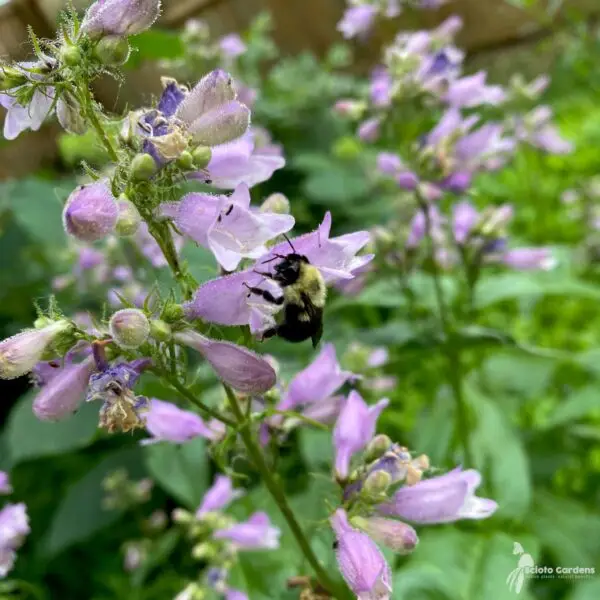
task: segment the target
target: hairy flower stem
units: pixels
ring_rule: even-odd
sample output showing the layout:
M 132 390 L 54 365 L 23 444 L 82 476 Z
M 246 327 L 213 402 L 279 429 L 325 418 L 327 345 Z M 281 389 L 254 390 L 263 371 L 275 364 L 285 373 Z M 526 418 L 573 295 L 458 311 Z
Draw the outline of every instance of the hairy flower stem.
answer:
M 94 101 L 89 84 L 82 86 L 83 92 L 83 97 L 85 109 L 85 113 L 112 161 L 117 164 L 119 163 L 119 157 L 111 141 L 99 120 L 94 104 Z
M 264 481 L 265 485 L 278 506 L 305 557 L 313 569 L 321 586 L 336 598 L 343 600 L 349 597 L 348 593 L 333 581 L 318 560 L 311 547 L 287 500 L 285 493 L 276 477 L 267 463 L 262 452 L 249 427 L 249 423 L 245 416 L 236 396 L 232 389 L 224 384 L 230 407 L 237 421 L 241 438 L 252 462 Z
M 462 446 L 464 457 L 463 466 L 468 467 L 474 466 L 473 454 L 471 449 L 470 430 L 467 407 L 463 391 L 463 380 L 462 363 L 460 352 L 455 345 L 455 333 L 446 304 L 438 265 L 436 261 L 436 249 L 432 231 L 431 217 L 428 204 L 417 192 L 416 197 L 420 208 L 423 212 L 425 223 L 425 230 L 431 253 L 431 265 L 436 301 L 438 308 L 441 328 L 443 333 L 443 347 L 448 363 L 448 377 L 453 396 L 456 402 L 458 430 L 457 434 Z

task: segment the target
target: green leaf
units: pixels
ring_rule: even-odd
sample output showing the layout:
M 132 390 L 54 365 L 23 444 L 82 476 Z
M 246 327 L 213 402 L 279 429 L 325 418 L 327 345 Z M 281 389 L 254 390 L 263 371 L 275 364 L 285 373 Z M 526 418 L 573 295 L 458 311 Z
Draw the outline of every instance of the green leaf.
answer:
M 596 578 L 594 579 L 578 583 L 572 593 L 568 596 L 568 600 L 598 600 L 600 597 L 600 580 Z
M 600 564 L 600 517 L 596 511 L 592 512 L 579 502 L 558 497 L 548 492 L 540 490 L 536 492 L 533 505 L 533 509 L 528 517 L 533 531 L 552 555 L 557 564 L 567 566 L 594 567 Z
M 508 576 L 518 564 L 518 557 L 513 555 L 514 542 L 519 542 L 529 554 L 537 555 L 538 547 L 532 536 L 519 536 L 518 541 L 501 532 L 494 532 L 490 534 L 462 532 L 456 529 L 427 529 L 422 534 L 418 549 L 411 557 L 406 565 L 397 572 L 393 579 L 394 597 L 403 600 L 417 598 L 437 598 L 479 600 L 505 600 L 514 599 L 516 593 L 510 589 L 506 581 Z M 434 592 L 431 596 L 422 592 Z
M 10 194 L 12 208 L 17 222 L 34 238 L 46 245 L 53 246 L 65 246 L 67 240 L 62 225 L 62 215 L 63 201 L 68 196 L 75 186 L 74 182 L 66 181 L 57 186 L 56 181 L 48 181 L 40 179 L 26 179 L 5 185 L 11 185 Z
M 476 290 L 475 305 L 481 309 L 501 301 L 525 299 L 551 295 L 569 296 L 596 300 L 600 299 L 600 289 L 593 285 L 578 281 L 568 276 L 559 277 L 551 273 L 534 273 L 516 272 L 486 277 L 480 282 Z
M 102 482 L 108 474 L 118 469 L 126 469 L 131 479 L 137 479 L 144 476 L 141 448 L 136 448 L 119 451 L 110 455 L 92 469 L 81 479 L 71 486 L 59 505 L 53 517 L 52 522 L 43 542 L 44 552 L 49 555 L 57 554 L 72 545 L 86 539 L 99 530 L 116 521 L 121 514 L 120 510 L 104 510 L 102 506 L 103 491 Z
M 163 442 L 150 445 L 145 447 L 146 463 L 148 471 L 161 487 L 171 494 L 188 508 L 193 511 L 199 506 L 204 492 L 208 486 L 208 478 L 205 439 L 198 437 L 190 441 L 180 445 Z
M 302 427 L 299 432 L 300 444 L 300 448 L 302 455 L 310 470 L 323 470 L 327 468 L 332 464 L 333 450 L 331 433 L 314 429 L 309 427 Z
M 588 417 L 591 413 L 600 414 L 600 387 L 590 385 L 574 392 L 565 400 L 560 403 L 548 417 L 544 425 L 545 428 L 550 428 L 562 425 Z
M 484 481 L 487 494 L 499 504 L 498 514 L 509 518 L 521 518 L 526 515 L 531 501 L 532 487 L 529 459 L 519 435 L 508 421 L 502 408 L 485 396 L 473 385 L 466 385 L 465 392 L 476 418 L 476 426 L 471 433 L 471 440 L 478 468 L 484 472 Z
M 304 193 L 312 200 L 324 204 L 346 204 L 351 202 L 360 200 L 367 194 L 369 187 L 368 181 L 361 172 L 333 166 L 329 169 L 311 173 L 304 183 Z
M 55 422 L 40 421 L 34 414 L 32 410 L 32 401 L 35 396 L 35 392 L 27 394 L 21 398 L 10 414 L 6 432 L 6 443 L 12 464 L 15 465 L 22 461 L 40 457 L 60 454 L 89 445 L 93 440 L 97 432 L 99 404 L 95 403 L 83 403 L 80 409 L 72 416 L 63 421 Z

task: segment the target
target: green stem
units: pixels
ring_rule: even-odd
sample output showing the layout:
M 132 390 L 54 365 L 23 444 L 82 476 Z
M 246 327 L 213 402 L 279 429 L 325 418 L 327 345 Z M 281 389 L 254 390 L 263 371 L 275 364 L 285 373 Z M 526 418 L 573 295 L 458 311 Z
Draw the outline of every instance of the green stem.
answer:
M 224 384 L 230 407 L 238 423 L 239 433 L 251 460 L 264 481 L 265 485 L 279 508 L 306 559 L 312 567 L 321 585 L 331 594 L 338 598 L 346 598 L 347 594 L 333 581 L 318 560 L 310 545 L 287 500 L 286 495 L 265 459 L 261 449 L 248 427 L 248 423 L 233 391 L 228 385 Z
M 467 406 L 464 395 L 462 382 L 463 378 L 462 362 L 460 353 L 455 344 L 454 330 L 446 304 L 439 269 L 436 260 L 436 248 L 432 233 L 432 224 L 428 203 L 417 194 L 417 201 L 424 215 L 426 236 L 429 243 L 431 255 L 431 266 L 437 306 L 439 311 L 440 323 L 443 334 L 443 347 L 448 363 L 448 374 L 450 386 L 456 403 L 458 429 L 457 433 L 462 445 L 464 457 L 463 466 L 468 467 L 474 465 L 470 439 L 470 431 Z
M 89 120 L 110 157 L 113 162 L 118 164 L 119 158 L 117 153 L 99 119 L 94 105 L 94 101 L 88 84 L 84 88 L 83 95 L 86 114 Z
M 175 378 L 163 373 L 162 375 L 165 380 L 183 397 L 194 404 L 204 412 L 228 426 L 233 427 L 237 427 L 237 422 L 232 420 L 206 405 L 202 402 Z

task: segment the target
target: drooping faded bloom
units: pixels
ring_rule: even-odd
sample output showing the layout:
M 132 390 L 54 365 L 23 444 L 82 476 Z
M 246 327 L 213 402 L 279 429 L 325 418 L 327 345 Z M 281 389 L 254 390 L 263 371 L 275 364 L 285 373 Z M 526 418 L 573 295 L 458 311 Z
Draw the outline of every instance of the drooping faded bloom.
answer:
M 199 318 L 224 325 L 249 325 L 252 333 L 259 334 L 275 324 L 274 315 L 282 308 L 248 292 L 247 285 L 261 287 L 281 296 L 281 291 L 276 284 L 255 273 L 252 268 L 210 281 L 198 288 L 192 301 L 184 306 L 187 318 L 192 319 Z M 331 216 L 328 212 L 319 228 L 311 233 L 291 239 L 291 242 L 297 252 L 307 257 L 311 264 L 318 268 L 327 283 L 333 283 L 340 280 L 353 278 L 355 272 L 372 260 L 373 255 L 356 255 L 368 242 L 371 236 L 368 232 L 362 231 L 330 238 Z M 275 246 L 265 255 L 258 259 L 256 266 L 265 272 L 272 268 L 277 256 L 290 253 L 290 244 L 286 241 Z
M 263 212 L 253 209 L 250 205 L 251 200 L 248 186 L 242 183 L 238 185 L 231 196 L 216 196 L 200 193 L 190 193 L 183 197 L 179 203 L 163 205 L 162 209 L 163 215 L 171 216 L 180 231 L 200 245 L 209 248 L 223 268 L 229 271 L 235 270 L 243 258 L 258 258 L 267 252 L 266 243 L 291 229 L 295 223 L 292 215 Z
M 93 357 L 88 357 L 79 364 L 68 363 L 61 367 L 51 369 L 50 373 L 51 377 L 46 376 L 46 381 L 33 401 L 33 412 L 40 420 L 53 421 L 60 420 L 69 416 L 76 411 L 80 404 L 84 401 L 89 380 L 95 369 Z
M 492 500 L 475 496 L 475 491 L 481 482 L 481 476 L 477 471 L 472 469 L 464 471 L 458 468 L 443 475 L 422 481 L 412 486 L 404 486 L 397 491 L 389 502 L 379 506 L 378 510 L 383 514 L 404 519 L 415 523 L 430 524 L 451 522 L 462 519 L 482 519 L 490 516 L 497 510 L 497 503 Z
M 29 373 L 41 359 L 46 350 L 57 336 L 71 329 L 71 324 L 65 320 L 58 320 L 39 329 L 33 329 L 24 331 L 0 342 L 0 379 L 13 379 Z
M 4 578 L 13 567 L 16 557 L 16 552 L 22 545 L 25 537 L 30 531 L 26 507 L 22 502 L 18 504 L 7 504 L 0 511 L 0 578 Z
M 272 525 L 268 516 L 265 512 L 256 512 L 245 522 L 235 524 L 227 528 L 218 530 L 213 534 L 215 539 L 228 540 L 237 548 L 242 550 L 271 549 L 275 549 L 279 547 L 279 538 L 281 533 L 280 529 Z
M 372 406 L 368 405 L 357 391 L 352 390 L 344 403 L 333 432 L 333 442 L 335 453 L 335 472 L 338 478 L 346 479 L 350 472 L 350 461 L 355 453 L 365 448 L 375 434 L 375 427 L 380 414 L 389 403 L 387 398 L 381 400 Z
M 0 494 L 11 494 L 13 490 L 9 480 L 9 477 L 7 473 L 3 471 L 0 471 Z
M 334 344 L 326 344 L 311 364 L 306 368 L 296 374 L 289 384 L 286 391 L 277 407 L 281 411 L 293 410 L 304 406 L 306 415 L 321 421 L 329 421 L 337 416 L 343 397 L 334 395 L 347 381 L 353 377 L 353 373 L 342 370 L 337 358 Z
M 153 437 L 147 440 L 143 440 L 144 444 L 163 441 L 174 443 L 183 443 L 198 437 L 203 437 L 214 442 L 221 438 L 224 432 L 222 424 L 214 422 L 205 423 L 201 417 L 195 413 L 180 408 L 174 404 L 156 399 L 151 399 L 145 416 L 145 427 Z
M 103 404 L 100 410 L 100 426 L 111 432 L 120 431 L 127 432 L 145 425 L 144 415 L 150 406 L 147 398 L 134 395 L 133 389 L 141 374 L 150 364 L 149 359 L 140 359 L 129 363 L 120 363 L 105 367 L 98 373 L 93 374 L 90 378 L 86 401 L 102 400 Z
M 114 231 L 119 214 L 119 207 L 108 186 L 105 182 L 100 181 L 90 185 L 77 187 L 68 198 L 63 211 L 63 225 L 67 233 L 84 242 L 93 242 L 104 238 Z
M 142 150 L 152 156 L 158 165 L 161 166 L 179 157 L 185 149 L 198 145 L 212 147 L 230 142 L 242 136 L 248 129 L 250 122 L 250 110 L 236 99 L 236 91 L 231 76 L 220 68 L 208 74 L 190 91 L 173 80 L 164 79 L 165 88 L 157 108 L 146 112 L 140 117 L 138 132 L 145 138 Z
M 174 334 L 173 338 L 177 343 L 185 345 L 199 352 L 212 367 L 219 378 L 224 382 L 240 392 L 250 394 L 257 394 L 266 392 L 276 384 L 276 373 L 272 366 L 264 358 L 245 348 L 230 342 L 213 340 L 204 336 L 193 330 L 189 329 Z
M 337 541 L 336 555 L 339 568 L 344 579 L 352 591 L 359 600 L 387 600 L 391 599 L 392 585 L 391 570 L 385 558 L 375 543 L 368 535 L 353 528 L 348 521 L 346 512 L 342 509 L 338 509 L 330 519 Z
M 88 8 L 81 26 L 81 30 L 94 38 L 111 35 L 120 36 L 136 35 L 151 27 L 160 14 L 161 4 L 160 0 L 98 0 Z
M 285 166 L 285 159 L 281 155 L 267 152 L 255 143 L 255 132 L 251 131 L 238 139 L 231 142 L 213 147 L 210 161 L 207 166 L 205 171 L 191 174 L 191 178 L 203 180 L 210 180 L 211 185 L 220 189 L 234 189 L 242 183 L 250 187 L 270 179 L 274 171 Z
M 220 511 L 227 507 L 233 501 L 243 495 L 243 491 L 234 489 L 232 481 L 229 477 L 222 475 L 218 475 L 215 479 L 212 487 L 208 490 L 204 496 L 201 504 L 194 515 L 199 518 L 208 513 Z

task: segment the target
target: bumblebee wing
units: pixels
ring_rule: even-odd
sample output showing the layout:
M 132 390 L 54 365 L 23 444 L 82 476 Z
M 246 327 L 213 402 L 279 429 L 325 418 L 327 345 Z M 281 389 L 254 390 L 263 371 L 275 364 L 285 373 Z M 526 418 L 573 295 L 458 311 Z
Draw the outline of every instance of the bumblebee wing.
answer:
M 314 326 L 314 330 L 311 336 L 312 344 L 315 349 L 318 345 L 323 333 L 323 309 L 314 305 L 309 296 L 305 293 L 301 293 L 301 297 L 304 304 L 305 309 L 309 316 L 311 322 Z

